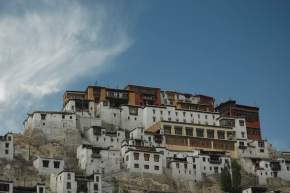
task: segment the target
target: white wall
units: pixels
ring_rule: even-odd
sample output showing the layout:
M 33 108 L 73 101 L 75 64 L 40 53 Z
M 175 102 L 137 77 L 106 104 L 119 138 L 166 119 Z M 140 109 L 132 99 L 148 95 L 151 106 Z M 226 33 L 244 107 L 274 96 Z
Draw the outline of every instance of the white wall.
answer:
M 57 112 L 34 112 L 33 114 L 29 115 L 27 119 L 24 124 L 24 129 L 28 131 L 32 131 L 36 129 L 40 130 L 46 135 L 47 139 L 51 140 L 56 139 L 61 139 L 65 137 L 65 132 L 68 130 L 72 129 L 76 129 L 76 114 Z
M 163 155 L 157 152 L 143 152 L 136 150 L 130 150 L 125 153 L 124 162 L 127 169 L 129 169 L 130 172 L 147 173 L 158 174 L 162 174 L 163 172 L 163 166 L 162 162 L 163 158 L 162 157 Z M 145 161 L 144 156 L 144 154 L 150 154 L 149 161 Z M 134 160 L 134 153 L 139 153 L 139 158 L 138 160 Z M 158 162 L 154 161 L 154 155 L 160 156 Z M 145 168 L 145 165 L 149 166 L 147 167 L 149 168 Z M 135 165 L 139 165 L 138 166 L 136 169 Z M 157 166 L 158 168 L 158 169 L 156 168 Z
M 64 169 L 64 162 L 63 160 L 47 158 L 38 157 L 36 158 L 38 159 L 34 160 L 33 165 L 38 171 L 39 173 L 43 175 L 47 175 L 56 174 L 60 172 Z M 45 167 L 43 164 L 44 161 L 48 161 L 48 167 Z M 53 164 L 56 162 L 60 163 L 58 168 Z
M 86 174 L 90 175 L 94 173 L 102 173 L 107 174 L 118 171 L 120 170 L 121 158 L 120 151 L 118 150 L 108 149 L 104 149 L 100 150 L 98 155 L 93 155 L 93 152 L 91 148 L 83 147 L 83 145 L 82 145 L 77 148 L 77 156 L 79 165 L 81 169 L 85 170 Z

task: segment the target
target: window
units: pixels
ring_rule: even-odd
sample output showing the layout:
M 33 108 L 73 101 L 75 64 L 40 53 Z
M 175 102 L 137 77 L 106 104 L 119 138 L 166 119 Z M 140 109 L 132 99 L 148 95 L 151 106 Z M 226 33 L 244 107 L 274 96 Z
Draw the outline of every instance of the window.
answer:
M 178 116 L 178 112 L 174 113 L 177 115 L 175 116 Z
M 152 116 L 153 122 L 156 122 L 156 117 L 154 116 L 153 118 Z
M 215 119 L 215 115 L 212 115 L 213 121 Z
M 164 133 L 167 134 L 171 134 L 171 126 L 166 126 L 165 124 L 164 129 Z
M 144 169 L 149 169 L 149 165 L 144 165 Z
M 54 168 L 59 168 L 60 166 L 60 162 L 58 161 L 54 161 Z
M 69 182 L 67 182 L 67 189 L 71 189 L 71 183 Z
M 159 162 L 159 155 L 154 155 L 154 160 L 155 162 Z
M 72 116 L 70 116 L 70 119 L 72 119 Z
M 70 180 L 71 180 L 71 174 L 69 172 L 67 175 L 67 179 Z
M 65 119 L 65 115 L 62 115 L 62 119 Z
M 198 114 L 198 118 L 200 118 L 200 114 Z
M 127 154 L 126 159 L 127 162 L 129 160 L 129 156 Z
M 128 116 L 128 120 L 130 120 L 130 116 Z
M 184 168 L 187 169 L 187 163 L 184 163 Z
M 45 126 L 45 123 L 43 123 L 43 126 Z
M 186 112 L 183 112 L 183 116 L 186 116 Z
M 162 109 L 160 112 L 161 116 L 163 113 Z
M 290 167 L 288 165 L 287 167 L 287 171 L 290 171 Z
M 138 108 L 134 107 L 129 107 L 129 114 L 132 115 L 138 115 Z
M 46 118 L 46 114 L 41 114 L 41 120 L 45 120 Z
M 260 149 L 260 153 L 264 153 L 264 149 Z
M 5 154 L 9 154 L 9 150 L 5 150 Z
M 240 126 L 244 126 L 245 125 L 244 120 L 239 120 L 239 124 Z
M 259 141 L 258 143 L 258 147 L 264 148 L 263 147 L 265 146 L 264 141 Z
M 12 140 L 11 136 L 8 136 L 8 141 L 11 141 Z
M 9 184 L 0 184 L 0 192 L 9 192 Z
M 95 181 L 98 182 L 99 182 L 99 176 L 95 176 Z
M 214 137 L 214 130 L 207 130 L 207 138 L 209 138 L 213 139 Z
M 153 114 L 155 114 L 155 109 L 151 110 L 153 111 Z
M 176 163 L 176 168 L 179 168 L 179 163 Z
M 5 143 L 5 147 L 8 148 L 9 148 L 9 143 Z
M 186 130 L 186 135 L 189 136 L 193 136 L 193 128 L 191 128 L 187 127 Z
M 182 135 L 182 127 L 177 127 L 173 128 L 175 129 L 175 134 L 178 135 Z
M 151 160 L 150 159 L 150 154 L 146 154 L 145 152 L 144 156 L 144 160 L 147 161 Z
M 218 134 L 218 139 L 225 139 L 225 132 L 223 131 L 219 131 L 217 132 Z
M 196 169 L 196 165 L 194 163 L 193 165 L 193 169 Z
M 134 160 L 139 160 L 139 153 L 135 152 L 134 153 Z
M 199 137 L 204 137 L 204 129 L 198 128 L 196 130 L 196 136 Z
M 116 113 L 113 114 L 114 118 L 116 117 Z
M 245 132 L 241 132 L 242 138 L 245 138 Z
M 114 142 L 114 140 L 111 136 L 111 142 Z
M 134 168 L 139 168 L 139 164 L 134 164 Z
M 98 191 L 99 189 L 97 182 L 96 184 L 95 182 L 94 187 L 94 191 Z
M 44 160 L 42 161 L 43 167 L 48 168 L 49 166 L 49 161 L 48 160 Z
M 203 156 L 203 162 L 207 161 L 206 160 L 205 156 L 204 158 Z
M 170 115 L 170 113 L 172 112 L 168 111 L 168 115 Z
M 159 166 L 154 166 L 154 170 L 159 170 Z
M 208 115 L 205 115 L 205 119 L 209 118 L 208 117 Z
M 44 192 L 44 188 L 43 187 L 39 187 L 39 193 L 43 193 Z

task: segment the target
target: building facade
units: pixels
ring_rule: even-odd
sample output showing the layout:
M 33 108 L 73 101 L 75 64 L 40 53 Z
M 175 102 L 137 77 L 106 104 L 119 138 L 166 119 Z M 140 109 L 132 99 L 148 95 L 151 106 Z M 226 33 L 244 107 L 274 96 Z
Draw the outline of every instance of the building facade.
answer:
M 6 135 L 2 136 L 0 136 L 0 159 L 3 158 L 1 159 L 13 160 L 14 156 L 14 149 L 13 134 L 11 133 L 7 133 Z

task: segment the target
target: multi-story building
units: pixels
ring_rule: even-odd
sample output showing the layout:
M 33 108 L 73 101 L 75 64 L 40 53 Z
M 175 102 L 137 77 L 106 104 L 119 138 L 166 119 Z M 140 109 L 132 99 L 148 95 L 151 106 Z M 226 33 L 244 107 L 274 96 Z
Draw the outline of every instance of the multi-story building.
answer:
M 76 175 L 75 172 L 71 171 L 64 170 L 57 174 L 52 174 L 50 177 L 50 188 L 53 193 L 75 193 L 79 192 L 96 193 L 102 193 L 102 186 L 101 175 L 99 174 L 94 173 L 94 174 L 88 176 Z
M 106 148 L 83 144 L 84 145 L 80 145 L 77 149 L 77 157 L 80 168 L 84 170 L 87 175 L 90 175 L 94 173 L 111 174 L 109 173 L 115 172 L 120 170 L 121 161 L 120 148 L 118 149 L 113 149 L 110 147 L 106 147 Z
M 259 108 L 257 107 L 248 106 L 237 104 L 236 101 L 230 100 L 228 101 L 220 104 L 216 109 L 218 111 L 223 115 L 229 116 L 240 117 L 245 118 L 246 122 L 247 132 L 247 138 L 253 140 L 260 140 L 262 139 L 261 132 L 259 114 Z
M 41 175 L 49 175 L 53 173 L 55 174 L 58 173 L 64 169 L 64 160 L 60 159 L 48 158 L 38 156 L 33 162 L 33 165 Z
M 237 157 L 237 154 L 235 146 L 236 141 L 235 136 L 235 131 L 233 131 L 232 127 L 226 127 L 195 124 L 162 121 L 157 123 L 151 127 L 146 130 L 146 132 L 150 132 L 155 134 L 154 140 L 159 143 L 163 146 L 170 150 L 189 151 L 193 149 L 205 150 L 210 151 L 223 151 L 229 153 L 233 157 Z
M 163 172 L 163 153 L 159 151 L 155 150 L 157 149 L 153 147 L 140 146 L 132 145 L 124 145 L 121 147 L 127 150 L 124 150 L 124 158 L 123 156 L 125 168 L 129 170 L 131 172 L 143 173 L 162 174 Z
M 13 160 L 14 156 L 14 148 L 13 137 L 12 133 L 7 133 L 6 135 L 2 136 L 0 136 L 0 160 L 1 158 L 9 160 Z

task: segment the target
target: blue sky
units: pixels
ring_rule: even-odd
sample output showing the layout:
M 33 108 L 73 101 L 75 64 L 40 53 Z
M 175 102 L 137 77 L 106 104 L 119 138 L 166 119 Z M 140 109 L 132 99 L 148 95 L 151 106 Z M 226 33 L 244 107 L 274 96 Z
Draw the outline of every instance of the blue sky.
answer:
M 68 51 L 55 60 L 46 62 L 52 64 L 57 61 L 50 74 L 42 72 L 49 68 L 45 67 L 33 74 L 30 79 L 21 79 L 12 84 L 16 89 L 19 81 L 27 83 L 22 86 L 24 94 L 17 92 L 10 94 L 15 96 L 26 95 L 15 102 L 9 102 L 14 106 L 12 111 L 6 106 L 2 104 L 2 116 L 5 112 L 5 119 L 0 119 L 5 130 L 21 131 L 21 122 L 25 117 L 26 111 L 44 109 L 57 110 L 61 108 L 63 91 L 67 89 L 82 89 L 96 81 L 101 85 L 121 88 L 127 84 L 137 84 L 158 87 L 173 90 L 210 95 L 216 97 L 217 102 L 231 98 L 242 104 L 259 106 L 263 136 L 280 149 L 287 149 L 290 145 L 290 129 L 288 123 L 290 116 L 290 90 L 288 85 L 290 81 L 290 1 L 250 0 L 243 1 L 221 0 L 217 1 L 173 0 L 148 0 L 144 1 L 70 1 L 58 5 L 57 0 L 47 8 L 45 0 L 40 6 L 24 5 L 15 1 L 20 10 L 24 15 L 28 15 L 26 22 L 34 21 L 31 31 L 43 23 L 47 25 L 55 26 L 54 22 L 48 24 L 45 18 L 65 18 L 64 23 L 68 20 L 73 23 L 67 26 L 60 22 L 57 34 L 62 34 L 56 39 L 47 35 L 42 35 L 47 28 L 36 31 L 40 40 L 49 38 L 40 45 L 34 42 L 37 46 L 31 48 L 28 55 L 23 56 L 28 62 L 35 49 L 47 44 L 53 48 L 42 52 L 44 62 L 48 60 L 49 56 L 63 49 Z M 3 17 L 14 18 L 19 12 L 12 13 L 7 11 L 11 5 L 5 4 L 0 21 L 0 30 L 5 27 Z M 72 37 L 71 42 L 64 41 L 63 46 L 56 46 L 58 41 L 66 38 L 69 33 Z M 9 44 L 12 48 L 28 40 L 25 38 Z M 38 96 L 29 92 L 36 87 L 42 95 Z M 29 13 L 33 10 L 34 15 L 39 15 L 37 22 Z M 2 88 L 11 87 L 6 81 L 2 81 Z M 54 9 L 55 6 L 63 8 L 52 12 L 52 17 L 49 9 Z M 17 17 L 15 22 L 23 23 L 23 17 Z M 47 14 L 43 15 L 39 10 L 47 9 Z M 7 114 L 13 117 L 13 121 L 8 121 Z M 81 9 L 72 15 L 70 10 Z M 72 29 L 75 33 L 71 35 L 68 31 Z M 5 46 L 1 46 L 0 51 L 5 50 Z M 1 93 L 0 95 L 0 115 L 1 113 Z M 28 84 L 34 85 L 31 89 Z M 26 27 L 19 25 L 21 29 Z M 76 27 L 82 24 L 82 28 Z M 25 104 L 23 109 L 23 99 Z M 56 33 L 54 30 L 49 32 Z

